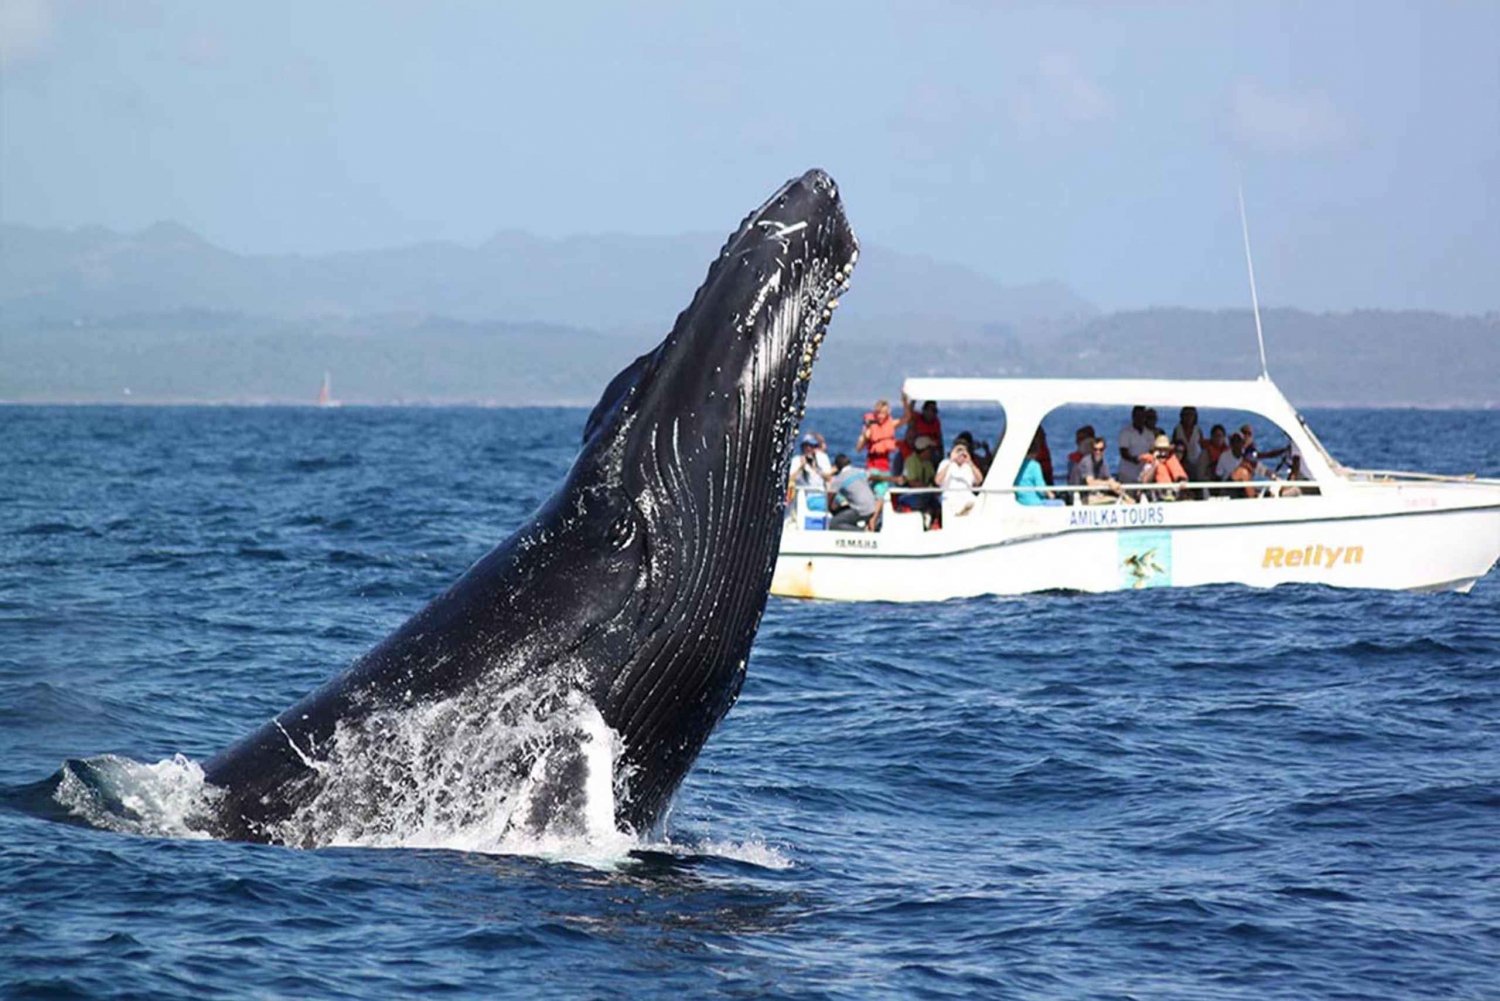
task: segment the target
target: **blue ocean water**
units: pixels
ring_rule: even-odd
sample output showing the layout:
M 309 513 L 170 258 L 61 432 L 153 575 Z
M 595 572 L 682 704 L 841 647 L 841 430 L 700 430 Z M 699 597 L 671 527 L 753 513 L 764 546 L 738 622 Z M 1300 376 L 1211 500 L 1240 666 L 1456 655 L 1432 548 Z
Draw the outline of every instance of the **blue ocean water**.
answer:
M 174 779 L 353 660 L 504 536 L 550 491 L 571 461 L 585 414 L 581 410 L 120 408 L 0 407 L 0 782 L 11 805 L 0 810 L 0 997 L 687 996 L 1137 998 L 1496 998 L 1500 956 L 1500 582 L 1493 573 L 1466 596 L 1219 588 L 887 606 L 770 601 L 740 701 L 715 734 L 679 796 L 664 838 L 599 855 L 353 847 L 302 850 L 125 833 L 59 821 L 20 792 L 70 760 L 110 755 L 145 763 L 163 798 L 135 806 L 170 819 Z M 1353 465 L 1500 472 L 1500 413 L 1337 411 L 1308 415 L 1333 454 Z M 822 410 L 808 424 L 852 439 L 858 413 Z

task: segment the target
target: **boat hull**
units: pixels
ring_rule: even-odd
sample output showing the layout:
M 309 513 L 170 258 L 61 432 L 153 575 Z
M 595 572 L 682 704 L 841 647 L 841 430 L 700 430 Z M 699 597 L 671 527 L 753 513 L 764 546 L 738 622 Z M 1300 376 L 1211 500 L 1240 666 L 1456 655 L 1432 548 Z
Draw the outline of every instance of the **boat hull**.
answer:
M 789 532 L 785 537 L 770 591 L 781 596 L 838 600 L 934 601 L 983 595 L 1010 595 L 1052 590 L 1090 592 L 1227 584 L 1267 587 L 1290 583 L 1315 583 L 1333 587 L 1402 590 L 1467 590 L 1493 567 L 1500 552 L 1500 498 L 1494 505 L 1329 515 L 1323 497 L 1235 502 L 1197 502 L 1093 508 L 1055 508 L 1018 513 L 1005 530 L 985 531 L 981 523 L 954 532 L 912 533 Z

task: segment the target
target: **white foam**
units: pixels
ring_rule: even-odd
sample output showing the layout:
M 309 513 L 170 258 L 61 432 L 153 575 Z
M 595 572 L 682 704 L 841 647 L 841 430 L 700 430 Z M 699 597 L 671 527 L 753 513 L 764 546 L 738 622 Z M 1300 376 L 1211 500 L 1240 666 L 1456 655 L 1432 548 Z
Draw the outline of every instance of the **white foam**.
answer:
M 793 868 L 785 853 L 759 839 L 676 841 L 661 833 L 646 839 L 616 826 L 616 804 L 628 777 L 620 774 L 621 741 L 592 703 L 574 691 L 553 698 L 528 687 L 505 692 L 464 696 L 374 714 L 355 726 L 341 724 L 316 770 L 317 790 L 275 833 L 289 845 L 440 849 L 500 855 L 519 855 L 613 870 L 629 864 L 635 851 L 723 858 L 778 871 Z M 219 790 L 207 783 L 201 765 L 181 755 L 150 764 L 110 755 L 66 764 L 53 798 L 92 826 L 119 832 L 170 838 L 206 839 Z M 521 772 L 514 764 L 529 757 L 529 765 Z
M 206 783 L 201 765 L 179 754 L 150 765 L 110 754 L 64 765 L 54 800 L 91 825 L 118 832 L 177 838 L 209 838 L 202 828 L 210 814 L 218 791 Z
M 438 701 L 376 713 L 354 724 L 340 723 L 318 768 L 317 789 L 275 833 L 288 844 L 437 848 L 497 854 L 520 854 L 610 866 L 626 860 L 639 841 L 615 826 L 620 741 L 594 705 L 574 691 L 555 694 L 529 685 L 504 691 L 472 692 Z
M 794 868 L 794 863 L 783 851 L 758 838 L 742 841 L 708 839 L 691 844 L 675 845 L 668 840 L 662 850 L 679 851 L 686 848 L 696 855 L 740 862 L 775 871 L 785 871 Z

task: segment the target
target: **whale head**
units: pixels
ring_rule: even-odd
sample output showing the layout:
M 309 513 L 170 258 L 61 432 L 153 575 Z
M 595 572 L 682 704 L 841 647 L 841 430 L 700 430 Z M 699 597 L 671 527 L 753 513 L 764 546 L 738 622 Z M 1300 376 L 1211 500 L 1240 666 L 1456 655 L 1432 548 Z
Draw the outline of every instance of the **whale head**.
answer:
M 670 500 L 671 490 L 650 482 L 651 467 L 669 464 L 684 473 L 690 470 L 735 481 L 764 480 L 764 463 L 778 463 L 789 455 L 819 346 L 858 257 L 858 244 L 846 220 L 835 182 L 822 170 L 812 170 L 788 182 L 742 222 L 712 262 L 707 277 L 664 341 L 625 369 L 608 386 L 585 426 L 585 456 L 618 469 L 633 492 L 650 491 Z M 731 464 L 734 459 L 751 461 L 753 468 Z
M 621 610 L 633 621 L 618 624 L 638 648 L 596 676 L 595 702 L 622 740 L 633 777 L 621 819 L 639 829 L 653 821 L 742 685 L 749 649 L 763 611 L 781 535 L 787 464 L 803 412 L 813 362 L 858 256 L 858 244 L 844 214 L 837 187 L 828 174 L 815 169 L 785 184 L 740 224 L 712 263 L 705 280 L 664 341 L 619 374 L 606 390 L 586 424 L 584 447 L 564 492 L 576 511 L 595 510 L 618 555 L 635 570 L 636 588 Z

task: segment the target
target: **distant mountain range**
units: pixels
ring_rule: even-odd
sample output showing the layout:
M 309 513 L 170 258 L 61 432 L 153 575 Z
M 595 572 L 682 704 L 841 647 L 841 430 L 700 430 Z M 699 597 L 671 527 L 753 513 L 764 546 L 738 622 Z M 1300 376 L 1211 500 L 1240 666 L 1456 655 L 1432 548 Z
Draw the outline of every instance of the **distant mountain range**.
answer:
M 325 370 L 333 373 L 335 395 L 352 402 L 592 403 L 613 372 L 661 338 L 701 280 L 722 238 L 701 234 L 667 237 L 596 236 L 551 240 L 505 231 L 477 248 L 438 243 L 316 257 L 233 254 L 172 223 L 135 233 L 0 226 L 0 400 L 311 402 Z M 1259 370 L 1249 310 L 1156 309 L 1104 315 L 1061 283 L 1006 286 L 978 270 L 867 245 L 814 377 L 814 402 L 830 405 L 896 395 L 903 376 L 915 374 L 1159 376 L 1248 377 Z M 1271 309 L 1264 316 L 1272 373 L 1297 404 L 1494 406 L 1500 403 L 1500 317 L 1372 311 L 1330 315 Z
M 724 237 L 707 234 L 659 237 L 606 235 L 549 240 L 518 232 L 501 232 L 477 248 L 442 242 L 313 257 L 290 255 L 241 255 L 219 248 L 178 224 L 160 223 L 136 234 L 121 234 L 100 228 L 64 231 L 0 225 L 0 322 L 75 321 L 194 310 L 240 313 L 277 319 L 323 319 L 396 314 L 439 316 L 467 322 L 547 323 L 614 333 L 665 332 L 702 280 Z M 1060 283 L 1006 287 L 973 269 L 871 247 L 863 252 L 858 272 L 865 309 L 871 316 L 906 313 L 939 315 L 971 323 L 1026 324 L 1061 317 L 1085 318 L 1098 312 Z

